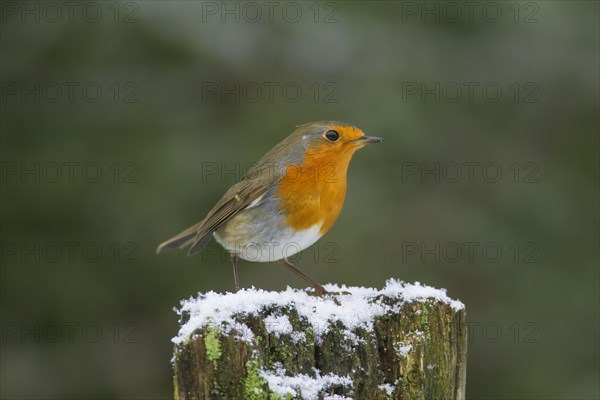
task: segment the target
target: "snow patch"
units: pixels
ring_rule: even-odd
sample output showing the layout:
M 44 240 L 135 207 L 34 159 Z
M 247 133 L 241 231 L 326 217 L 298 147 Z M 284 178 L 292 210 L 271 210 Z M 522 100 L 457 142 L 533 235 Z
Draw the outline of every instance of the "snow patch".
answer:
M 293 332 L 293 328 L 291 324 L 287 315 L 282 315 L 278 316 L 268 315 L 264 320 L 265 325 L 267 332 L 272 333 L 278 337 L 285 333 L 291 334 Z
M 261 371 L 260 375 L 267 381 L 269 389 L 277 394 L 284 400 L 290 394 L 296 398 L 300 398 L 308 400 L 316 400 L 320 397 L 318 395 L 332 386 L 341 386 L 352 387 L 353 382 L 349 376 L 341 376 L 333 374 L 320 375 L 317 370 L 315 378 L 304 374 L 298 374 L 294 376 L 287 376 L 283 368 L 278 368 L 273 371 Z M 331 396 L 325 396 L 325 399 L 335 399 L 340 400 L 344 399 L 353 400 L 342 396 L 335 395 Z
M 394 349 L 397 355 L 403 358 L 407 356 L 412 349 L 413 348 L 411 344 L 405 344 L 401 342 L 398 342 L 394 347 Z
M 397 310 L 401 303 L 432 300 L 444 302 L 452 307 L 455 311 L 461 310 L 465 307 L 461 302 L 449 298 L 444 289 L 438 289 L 418 283 L 408 284 L 391 278 L 381 290 L 372 288 L 339 286 L 334 284 L 325 285 L 326 290 L 341 293 L 336 295 L 338 305 L 331 296 L 320 297 L 311 295 L 305 290 L 288 288 L 281 292 L 273 292 L 253 288 L 241 290 L 235 293 L 220 294 L 212 291 L 181 302 L 181 309 L 175 310 L 179 315 L 186 314 L 190 317 L 181 325 L 178 335 L 171 340 L 176 344 L 181 344 L 188 340 L 195 330 L 209 324 L 226 336 L 234 331 L 238 339 L 252 343 L 254 335 L 248 326 L 238 321 L 237 316 L 258 316 L 265 308 L 294 308 L 300 317 L 311 325 L 316 343 L 320 343 L 323 335 L 327 333 L 330 325 L 340 321 L 345 327 L 346 338 L 352 342 L 357 339 L 353 332 L 357 328 L 372 330 L 375 318 Z M 305 334 L 294 331 L 287 315 L 266 316 L 267 329 L 277 335 L 288 334 L 296 341 L 306 340 Z M 396 306 L 390 306 L 381 301 L 382 296 L 397 299 Z
M 379 389 L 385 392 L 388 396 L 392 396 L 393 393 L 395 389 L 393 385 L 389 384 L 383 384 L 378 386 Z

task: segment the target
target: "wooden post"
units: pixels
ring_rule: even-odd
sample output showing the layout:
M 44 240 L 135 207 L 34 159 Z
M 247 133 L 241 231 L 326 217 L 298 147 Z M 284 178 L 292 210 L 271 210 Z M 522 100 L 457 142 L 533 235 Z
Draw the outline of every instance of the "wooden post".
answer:
M 390 280 L 382 290 L 327 286 L 328 290 L 345 293 L 336 294 L 338 305 L 332 297 L 315 297 L 304 291 L 289 289 L 282 292 L 269 292 L 252 289 L 226 294 L 208 293 L 182 303 L 180 333 L 174 340 L 174 373 L 175 399 L 354 399 L 359 400 L 382 399 L 412 399 L 461 400 L 465 398 L 466 362 L 466 331 L 464 306 L 460 302 L 449 299 L 442 290 Z

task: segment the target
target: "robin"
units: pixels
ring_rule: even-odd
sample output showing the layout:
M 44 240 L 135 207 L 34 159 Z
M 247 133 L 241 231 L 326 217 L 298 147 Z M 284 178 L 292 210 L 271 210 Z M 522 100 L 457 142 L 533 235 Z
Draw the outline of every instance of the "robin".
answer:
M 328 293 L 321 285 L 296 268 L 288 258 L 315 243 L 331 228 L 341 212 L 346 192 L 346 172 L 354 152 L 367 144 L 383 142 L 382 138 L 366 135 L 357 127 L 337 121 L 319 121 L 298 126 L 294 132 L 273 148 L 249 170 L 241 180 L 230 188 L 203 220 L 159 245 L 157 253 L 189 246 L 188 257 L 201 252 L 212 236 L 230 253 L 233 269 L 235 290 L 239 290 L 237 266 L 238 258 L 255 262 L 268 262 L 279 261 L 314 287 L 317 295 Z

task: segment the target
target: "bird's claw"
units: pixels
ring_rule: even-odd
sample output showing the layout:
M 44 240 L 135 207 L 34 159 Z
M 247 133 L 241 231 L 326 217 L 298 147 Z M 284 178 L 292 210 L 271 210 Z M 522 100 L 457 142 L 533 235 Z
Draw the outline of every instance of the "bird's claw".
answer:
M 308 294 L 313 296 L 317 296 L 321 297 L 330 296 L 333 300 L 336 305 L 341 306 L 341 304 L 337 298 L 336 296 L 339 295 L 350 295 L 351 293 L 346 291 L 336 292 L 334 292 L 328 291 L 322 287 L 317 287 L 319 288 L 314 288 L 314 292 L 309 292 Z

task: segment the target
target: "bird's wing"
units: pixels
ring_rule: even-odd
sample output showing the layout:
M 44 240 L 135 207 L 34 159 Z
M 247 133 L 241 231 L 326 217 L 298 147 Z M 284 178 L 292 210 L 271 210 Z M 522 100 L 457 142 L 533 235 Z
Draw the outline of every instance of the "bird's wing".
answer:
M 161 253 L 172 249 L 185 247 L 191 243 L 192 245 L 189 250 L 188 255 L 193 255 L 201 251 L 210 239 L 210 235 L 222 224 L 249 206 L 263 195 L 270 188 L 282 178 L 283 172 L 277 168 L 273 168 L 267 165 L 261 165 L 257 164 L 254 168 L 250 169 L 247 174 L 242 180 L 231 187 L 211 210 L 203 220 L 196 224 L 188 228 L 172 238 L 161 244 L 157 249 L 157 253 Z

